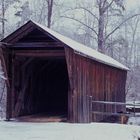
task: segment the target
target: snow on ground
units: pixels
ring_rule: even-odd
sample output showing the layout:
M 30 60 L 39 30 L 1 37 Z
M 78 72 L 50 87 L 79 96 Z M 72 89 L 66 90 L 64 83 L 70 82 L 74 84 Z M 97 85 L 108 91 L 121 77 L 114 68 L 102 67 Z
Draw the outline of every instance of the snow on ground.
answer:
M 135 114 L 138 115 L 139 115 L 139 117 L 135 116 L 137 117 L 130 117 L 128 120 L 128 124 L 135 125 L 139 125 L 140 126 L 140 113 Z
M 0 124 L 0 140 L 138 140 L 137 136 L 139 136 L 140 138 L 140 127 L 138 126 L 126 125 L 101 123 L 81 124 L 59 123 L 32 123 L 12 122 L 7 122 L 1 121 Z

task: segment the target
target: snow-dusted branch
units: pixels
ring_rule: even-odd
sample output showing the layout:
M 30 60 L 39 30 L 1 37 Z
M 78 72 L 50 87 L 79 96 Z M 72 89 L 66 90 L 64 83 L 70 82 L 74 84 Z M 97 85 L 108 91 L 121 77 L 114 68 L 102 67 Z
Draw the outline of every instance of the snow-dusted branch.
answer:
M 98 36 L 98 33 L 95 31 L 97 30 L 95 30 L 83 22 L 73 17 L 64 16 L 60 16 L 60 17 L 70 19 L 76 21 L 85 26 L 91 30 Z
M 70 8 L 64 11 L 67 12 L 73 10 L 83 10 L 87 12 L 92 16 L 98 21 L 99 21 L 99 19 L 95 14 L 85 7 L 80 7 L 82 6 L 78 7 Z
M 106 7 L 105 5 L 103 12 L 105 12 L 110 6 L 111 8 L 112 3 L 113 5 L 114 0 L 112 0 Z
M 116 27 L 106 36 L 105 40 L 106 40 L 117 30 L 125 23 L 129 20 L 137 16 L 140 16 L 140 14 L 136 14 L 132 16 L 127 18 L 123 21 Z
M 98 21 L 99 21 L 99 19 L 96 15 L 86 8 L 84 7 L 77 7 L 74 9 L 82 9 L 86 11 L 91 15 Z

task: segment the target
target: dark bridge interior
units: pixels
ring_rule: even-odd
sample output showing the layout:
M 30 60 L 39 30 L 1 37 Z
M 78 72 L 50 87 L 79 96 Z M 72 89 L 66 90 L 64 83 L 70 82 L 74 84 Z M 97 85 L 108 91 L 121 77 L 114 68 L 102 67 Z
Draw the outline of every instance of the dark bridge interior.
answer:
M 68 99 L 68 84 L 69 84 L 67 68 L 66 62 L 64 58 L 34 58 L 27 57 L 26 60 L 24 57 L 24 61 L 19 62 L 20 64 L 20 72 L 17 72 L 17 83 L 21 83 L 19 85 L 15 86 L 16 91 L 18 92 L 17 94 L 17 98 L 15 104 L 15 112 L 16 116 L 21 116 L 44 113 L 47 115 L 66 115 L 67 117 Z

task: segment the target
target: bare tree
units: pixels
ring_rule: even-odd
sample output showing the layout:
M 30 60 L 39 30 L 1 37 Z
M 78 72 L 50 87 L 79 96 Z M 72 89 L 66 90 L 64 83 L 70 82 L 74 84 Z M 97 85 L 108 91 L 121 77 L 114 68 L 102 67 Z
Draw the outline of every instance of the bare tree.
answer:
M 140 51 L 138 48 L 139 48 L 139 41 L 138 41 L 140 37 L 139 34 L 139 28 L 140 20 L 139 16 L 137 17 L 136 17 L 128 21 L 126 27 L 127 25 L 127 36 L 129 43 L 129 57 L 128 62 L 129 66 L 131 69 L 130 73 L 129 71 L 128 73 L 128 77 L 126 91 L 128 100 L 130 97 L 130 99 L 133 98 L 135 100 L 140 98 L 139 91 L 140 90 L 139 85 L 140 80 L 139 79 L 140 71 L 139 73 L 140 68 L 140 64 L 138 62 Z M 130 14 L 132 13 L 127 13 Z
M 38 7 L 40 4 L 39 10 L 35 11 L 38 12 L 36 14 L 38 15 L 37 19 L 38 17 L 38 22 L 41 23 L 45 24 L 46 23 L 47 23 L 47 27 L 50 28 L 51 28 L 52 23 L 53 9 L 54 4 L 54 0 L 44 0 L 40 1 L 37 1 L 36 6 Z
M 46 24 L 48 28 L 52 28 L 51 27 L 53 23 L 53 19 L 55 15 L 55 13 L 54 15 L 55 11 L 53 11 L 53 7 L 55 6 L 56 1 L 52 0 L 39 0 L 41 1 L 36 1 L 32 3 L 33 2 L 30 2 L 34 5 L 32 6 L 36 9 L 32 9 L 32 15 L 33 13 L 32 17 L 33 19 L 42 24 Z
M 21 6 L 17 7 L 14 8 L 18 9 L 15 14 L 15 16 L 20 17 L 20 19 L 17 24 L 17 27 L 19 27 L 24 24 L 24 23 L 30 19 L 32 12 L 30 9 L 29 4 L 28 0 L 27 2 L 26 0 Z
M 5 22 L 7 22 L 6 16 L 5 15 L 6 11 L 10 5 L 14 3 L 20 1 L 18 0 L 1 0 L 0 3 L 1 10 L 0 13 L 0 17 L 1 27 L 1 31 L 0 35 L 1 33 L 0 39 L 3 39 L 5 35 L 5 31 L 6 27 L 5 26 Z
M 106 44 L 108 40 L 111 36 L 113 34 L 125 23 L 129 20 L 137 16 L 139 16 L 139 14 L 136 14 L 129 17 L 127 17 L 123 20 L 120 22 L 119 20 L 119 24 L 114 27 L 115 28 L 110 28 L 110 26 L 108 24 L 108 20 L 115 19 L 115 17 L 121 17 L 123 12 L 125 9 L 123 4 L 123 0 L 96 0 L 96 5 L 91 9 L 90 7 L 89 9 L 89 4 L 87 7 L 79 5 L 73 8 L 69 8 L 68 11 L 72 10 L 76 11 L 74 10 L 80 9 L 87 12 L 88 14 L 92 16 L 92 19 L 96 20 L 96 25 L 94 29 L 92 26 L 87 25 L 84 21 L 73 16 L 68 16 L 68 14 L 63 15 L 60 17 L 62 17 L 74 20 L 78 22 L 84 26 L 90 29 L 94 34 L 97 38 L 97 42 L 98 50 L 103 53 L 105 53 L 106 49 Z M 94 12 L 92 9 L 95 8 L 99 9 Z M 108 30 L 107 31 L 108 26 L 109 28 Z
M 132 33 L 132 40 L 131 38 L 132 42 L 131 40 L 130 53 L 130 58 L 129 56 L 130 59 L 129 61 L 132 65 L 133 63 L 134 68 L 137 64 L 136 63 L 136 55 L 135 57 L 136 53 L 136 41 L 135 41 L 137 34 L 138 27 L 140 20 L 139 16 L 138 18 L 137 16 L 136 18 L 132 20 L 128 23 Z M 132 63 L 130 62 L 133 61 Z
M 98 47 L 99 51 L 103 52 L 104 54 L 105 50 L 105 42 L 109 37 L 112 33 L 114 33 L 116 29 L 112 30 L 112 32 L 111 32 L 107 35 L 105 37 L 105 24 L 106 20 L 105 22 L 106 13 L 107 15 L 109 10 L 113 10 L 113 5 L 114 3 L 118 6 L 124 10 L 123 1 L 124 0 L 110 0 L 112 1 L 106 0 L 97 0 L 98 10 L 99 15 L 98 26 Z

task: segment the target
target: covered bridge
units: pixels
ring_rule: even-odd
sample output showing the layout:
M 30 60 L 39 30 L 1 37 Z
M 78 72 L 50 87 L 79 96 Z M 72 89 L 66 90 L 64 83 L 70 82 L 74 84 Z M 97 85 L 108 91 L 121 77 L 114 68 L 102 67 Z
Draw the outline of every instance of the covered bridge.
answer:
M 67 118 L 68 122 L 82 123 L 86 123 L 94 121 L 101 121 L 104 117 L 100 115 L 95 115 L 92 111 L 98 110 L 103 111 L 112 111 L 112 105 L 106 106 L 96 105 L 92 105 L 92 100 L 98 101 L 102 101 L 125 102 L 125 87 L 127 72 L 128 68 L 118 62 L 112 58 L 99 52 L 95 50 L 85 46 L 75 41 L 49 29 L 33 21 L 28 21 L 27 23 L 18 29 L 7 37 L 1 41 L 2 43 L 1 47 L 4 58 L 3 65 L 7 78 L 7 109 L 6 118 L 8 119 L 28 115 L 40 113 L 44 113 L 53 115 L 60 114 L 65 114 Z M 119 107 L 117 111 L 124 111 L 125 108 L 121 108 Z

